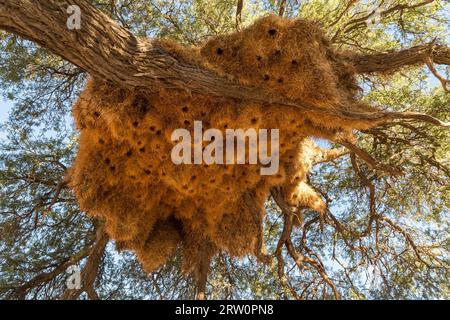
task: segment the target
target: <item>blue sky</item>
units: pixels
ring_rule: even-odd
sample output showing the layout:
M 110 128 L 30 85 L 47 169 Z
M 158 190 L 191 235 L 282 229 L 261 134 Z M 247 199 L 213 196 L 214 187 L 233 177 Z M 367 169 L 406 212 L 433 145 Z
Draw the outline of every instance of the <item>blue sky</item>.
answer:
M 13 102 L 5 99 L 0 95 L 0 141 L 5 138 L 5 132 L 2 130 L 3 128 L 4 123 L 8 120 L 9 111 L 11 110 L 13 106 Z
M 12 107 L 12 102 L 1 98 L 0 103 L 0 123 L 2 123 L 7 119 L 9 111 Z
M 2 127 L 5 122 L 7 121 L 9 112 L 11 109 L 13 105 L 14 104 L 10 101 L 0 97 L 0 126 Z M 0 137 L 2 137 L 2 133 L 0 129 Z

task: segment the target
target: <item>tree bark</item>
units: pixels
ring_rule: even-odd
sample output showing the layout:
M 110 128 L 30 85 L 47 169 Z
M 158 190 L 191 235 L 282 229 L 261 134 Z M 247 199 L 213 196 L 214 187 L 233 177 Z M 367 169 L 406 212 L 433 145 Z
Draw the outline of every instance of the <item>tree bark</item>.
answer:
M 435 45 L 431 43 L 413 47 L 403 50 L 377 54 L 359 55 L 353 55 L 349 58 L 350 62 L 354 65 L 358 73 L 389 72 L 394 72 L 405 66 L 418 65 L 422 65 L 426 63 L 428 58 L 431 58 L 433 62 L 439 64 L 450 65 L 450 48 L 447 46 L 439 45 Z
M 109 80 L 124 87 L 133 88 L 139 87 L 156 88 L 178 88 L 196 93 L 202 93 L 241 99 L 248 97 L 263 101 L 267 94 L 257 88 L 245 87 L 220 77 L 214 72 L 196 65 L 181 61 L 148 39 L 134 37 L 132 33 L 120 26 L 106 15 L 85 1 L 81 0 L 50 0 L 46 1 L 34 0 L 3 0 L 0 4 L 0 28 L 35 42 L 88 72 L 92 76 Z M 66 11 L 70 5 L 76 5 L 80 7 L 81 13 L 81 28 L 77 30 L 69 30 L 66 24 L 70 15 Z

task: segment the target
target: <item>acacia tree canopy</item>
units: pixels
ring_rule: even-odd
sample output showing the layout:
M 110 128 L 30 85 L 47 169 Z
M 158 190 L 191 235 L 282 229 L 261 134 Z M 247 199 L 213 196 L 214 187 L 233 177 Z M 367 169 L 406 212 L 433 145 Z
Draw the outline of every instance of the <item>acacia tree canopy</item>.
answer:
M 91 220 L 81 213 L 67 186 L 65 171 L 70 166 L 76 146 L 73 131 L 66 127 L 69 108 L 87 74 L 110 81 L 124 87 L 177 88 L 195 93 L 207 93 L 215 96 L 286 105 L 311 110 L 312 106 L 269 95 L 259 88 L 239 84 L 191 62 L 181 60 L 155 44 L 151 39 L 166 37 L 188 44 L 196 44 L 211 35 L 220 34 L 249 23 L 257 16 L 277 12 L 293 17 L 313 17 L 322 23 L 334 45 L 353 52 L 347 57 L 361 75 L 366 100 L 391 109 L 370 116 L 390 120 L 381 126 L 361 132 L 357 144 L 343 142 L 348 151 L 335 152 L 318 160 L 310 179 L 331 208 L 324 217 L 306 209 L 301 229 L 292 229 L 293 209 L 286 205 L 276 189 L 267 204 L 268 210 L 266 240 L 273 262 L 262 266 L 252 260 L 238 261 L 221 254 L 213 262 L 206 292 L 213 297 L 254 297 L 314 298 L 411 297 L 441 297 L 446 295 L 448 249 L 445 217 L 448 213 L 448 133 L 428 123 L 444 127 L 448 118 L 448 83 L 438 65 L 450 65 L 450 49 L 441 42 L 448 39 L 448 5 L 443 1 L 425 1 L 412 4 L 405 1 L 393 1 L 381 11 L 381 25 L 367 36 L 366 20 L 374 13 L 357 1 L 314 1 L 302 4 L 266 1 L 243 3 L 239 1 L 219 1 L 213 5 L 200 1 L 55 1 L 12 0 L 0 3 L 0 28 L 6 31 L 2 36 L 1 74 L 3 92 L 16 103 L 6 127 L 7 133 L 1 147 L 1 204 L 0 231 L 4 236 L 0 245 L 0 255 L 2 259 L 0 291 L 3 297 L 26 298 L 101 298 L 148 297 L 163 298 L 192 297 L 195 287 L 191 280 L 180 275 L 178 256 L 158 272 L 145 277 L 131 253 L 117 254 L 102 231 L 102 221 Z M 65 270 L 72 264 L 82 264 L 83 289 L 72 291 L 65 288 Z M 69 30 L 66 25 L 68 7 L 75 4 L 80 7 L 82 15 L 81 30 Z M 439 85 L 434 88 L 424 88 L 427 76 L 436 78 Z M 402 168 L 403 175 L 392 176 L 389 168 Z M 54 128 L 55 134 L 49 137 L 42 132 Z M 369 116 L 362 113 L 346 115 L 358 118 Z M 133 283 L 136 289 L 128 289 Z

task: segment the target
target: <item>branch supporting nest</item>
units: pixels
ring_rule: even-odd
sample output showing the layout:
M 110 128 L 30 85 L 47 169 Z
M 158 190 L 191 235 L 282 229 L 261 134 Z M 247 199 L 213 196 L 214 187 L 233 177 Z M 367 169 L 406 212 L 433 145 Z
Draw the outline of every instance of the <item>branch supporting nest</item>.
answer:
M 93 77 L 105 79 L 126 88 L 178 88 L 184 91 L 260 103 L 295 107 L 310 112 L 321 113 L 351 120 L 366 120 L 375 124 L 401 119 L 418 120 L 440 126 L 450 125 L 427 115 L 415 113 L 381 112 L 350 112 L 337 109 L 321 108 L 302 101 L 293 101 L 281 96 L 270 94 L 262 88 L 247 86 L 229 80 L 204 67 L 175 56 L 150 40 L 136 37 L 93 6 L 82 0 L 41 1 L 33 0 L 12 0 L 0 3 L 0 28 L 37 43 L 86 71 Z M 430 54 L 430 45 L 423 45 L 400 51 L 371 55 L 352 55 L 348 57 L 349 62 L 354 65 L 358 73 L 383 72 L 414 64 L 425 64 L 425 60 Z M 66 25 L 67 15 L 66 10 L 69 5 L 78 5 L 83 15 L 81 30 L 69 30 Z M 432 45 L 433 62 L 450 65 L 450 49 L 445 46 Z
M 431 56 L 434 63 L 445 65 L 450 65 L 450 48 L 445 45 L 440 45 L 432 42 L 430 43 L 424 44 L 401 50 L 384 53 L 374 54 L 354 54 L 349 56 L 348 61 L 355 67 L 357 74 L 380 73 L 391 73 L 399 70 L 399 69 L 407 66 L 422 65 L 426 64 Z

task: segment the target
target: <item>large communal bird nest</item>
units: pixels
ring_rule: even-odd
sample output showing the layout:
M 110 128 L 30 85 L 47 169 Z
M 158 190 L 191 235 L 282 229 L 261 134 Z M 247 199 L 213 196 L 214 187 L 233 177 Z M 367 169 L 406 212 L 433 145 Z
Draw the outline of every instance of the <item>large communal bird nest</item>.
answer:
M 357 100 L 358 88 L 355 80 L 353 67 L 346 62 L 345 55 L 332 49 L 318 25 L 308 20 L 290 20 L 271 16 L 261 19 L 241 32 L 216 37 L 196 48 L 185 48 L 169 41 L 158 41 L 154 44 L 169 51 L 176 57 L 199 64 L 243 84 L 262 88 L 268 93 L 315 107 L 308 112 L 294 106 L 240 101 L 173 89 L 124 89 L 99 79 L 91 79 L 72 110 L 80 133 L 78 154 L 71 172 L 71 184 L 83 210 L 104 221 L 108 235 L 115 240 L 119 249 L 134 251 L 146 271 L 151 272 L 166 262 L 177 247 L 181 249 L 185 271 L 196 271 L 200 262 L 222 250 L 238 257 L 248 254 L 262 256 L 263 246 L 262 232 L 265 202 L 272 188 L 277 187 L 283 190 L 284 200 L 291 206 L 307 208 L 322 212 L 327 208 L 321 198 L 307 182 L 307 174 L 316 155 L 315 147 L 308 137 L 317 136 L 329 139 L 350 139 L 353 129 L 366 129 L 375 122 L 336 115 L 354 112 L 370 113 L 375 110 Z M 214 128 L 222 130 L 224 135 L 227 128 L 280 129 L 280 169 L 275 175 L 260 175 L 260 164 L 232 165 L 228 164 L 176 165 L 171 160 L 171 150 L 177 142 L 171 141 L 171 133 L 178 128 L 185 128 L 192 132 L 195 121 L 202 121 L 203 129 Z

